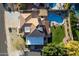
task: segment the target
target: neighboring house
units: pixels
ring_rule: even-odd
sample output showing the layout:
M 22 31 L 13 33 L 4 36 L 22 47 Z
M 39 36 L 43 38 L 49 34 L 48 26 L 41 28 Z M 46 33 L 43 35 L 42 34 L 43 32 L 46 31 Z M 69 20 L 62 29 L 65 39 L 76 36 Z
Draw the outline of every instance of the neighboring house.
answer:
M 3 8 L 4 6 L 5 10 L 12 12 L 10 11 L 18 11 L 20 8 L 20 3 L 3 3 Z
M 49 3 L 33 3 L 33 8 L 49 8 Z
M 49 8 L 50 8 L 54 10 L 63 10 L 64 8 L 64 3 L 49 3 Z
M 55 10 L 63 10 L 64 8 L 64 3 L 34 3 L 33 5 L 34 7 L 32 8 L 45 8 Z
M 45 17 L 43 18 L 39 17 L 42 15 L 39 16 L 39 12 L 35 11 L 37 12 L 33 11 L 35 12 L 31 11 L 33 12 L 21 13 L 20 18 L 20 30 L 25 33 L 26 42 L 26 46 L 27 44 L 32 50 L 35 49 L 36 50 L 41 49 L 41 48 L 45 43 L 45 39 L 46 41 L 45 37 L 46 33 L 45 35 L 45 30 L 47 29 L 45 25 L 46 25 L 45 22 Z M 44 14 L 43 15 L 44 17 Z M 43 24 L 43 22 L 44 22 L 44 23 Z M 48 29 L 49 29 L 49 28 L 48 27 Z M 47 32 L 47 31 L 46 30 L 46 32 Z

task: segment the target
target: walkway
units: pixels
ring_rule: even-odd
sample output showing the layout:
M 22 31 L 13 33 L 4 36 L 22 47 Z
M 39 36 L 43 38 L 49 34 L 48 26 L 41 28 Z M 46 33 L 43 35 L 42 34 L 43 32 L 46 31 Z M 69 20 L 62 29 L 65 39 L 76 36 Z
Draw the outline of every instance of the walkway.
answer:
M 63 40 L 66 41 L 70 40 L 68 39 L 73 40 L 73 37 L 71 29 L 70 17 L 70 13 L 69 16 L 67 19 L 65 19 L 64 27 L 65 31 L 65 37 L 68 38 Z

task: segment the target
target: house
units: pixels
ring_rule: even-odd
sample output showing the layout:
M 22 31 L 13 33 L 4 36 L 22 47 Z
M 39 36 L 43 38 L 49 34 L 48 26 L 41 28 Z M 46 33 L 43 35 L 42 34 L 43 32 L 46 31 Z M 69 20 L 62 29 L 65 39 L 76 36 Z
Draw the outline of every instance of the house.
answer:
M 50 35 L 51 31 L 50 33 L 50 26 L 49 28 L 50 24 L 47 18 L 48 14 L 48 11 L 45 9 L 39 9 L 39 16 L 41 21 L 39 22 L 43 24 L 45 29 L 44 30 L 46 35 L 47 33 L 46 37 Z
M 39 14 L 40 18 L 42 15 L 43 17 L 48 15 L 48 11 L 45 9 L 39 9 Z
M 40 18 L 39 20 L 39 12 L 35 11 L 37 12 L 33 11 L 30 11 L 32 12 L 21 13 L 20 16 L 20 29 L 23 33 L 24 31 L 24 35 L 26 39 L 26 45 L 27 45 L 31 48 L 29 49 L 36 50 L 40 50 L 44 44 L 45 42 L 44 43 L 45 39 L 44 40 L 45 36 L 44 28 L 43 24 L 40 24 L 42 23 Z M 36 15 L 36 16 L 33 15 L 37 14 Z M 40 47 L 40 48 L 39 49 L 39 47 Z

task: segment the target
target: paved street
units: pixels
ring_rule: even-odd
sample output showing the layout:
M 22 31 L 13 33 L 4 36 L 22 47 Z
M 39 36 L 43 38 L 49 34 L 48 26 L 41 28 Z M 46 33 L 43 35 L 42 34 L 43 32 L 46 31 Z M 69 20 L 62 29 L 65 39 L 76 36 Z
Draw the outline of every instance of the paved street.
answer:
M 5 31 L 5 27 L 4 14 L 4 10 L 2 4 L 0 4 L 0 56 L 3 56 L 8 55 L 7 52 L 7 43 Z
M 41 53 L 36 51 L 30 51 L 28 52 L 27 52 L 23 55 L 26 56 L 41 56 Z
M 40 52 L 34 52 L 36 51 L 32 52 L 30 52 L 29 51 L 28 56 L 41 56 Z

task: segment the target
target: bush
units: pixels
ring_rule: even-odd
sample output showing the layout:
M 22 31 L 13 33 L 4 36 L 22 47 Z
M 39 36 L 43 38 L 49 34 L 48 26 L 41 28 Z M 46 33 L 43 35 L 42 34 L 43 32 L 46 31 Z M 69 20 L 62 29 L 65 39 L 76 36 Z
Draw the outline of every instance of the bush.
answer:
M 27 9 L 27 5 L 25 3 L 21 3 L 20 5 L 20 7 L 21 5 L 20 10 L 26 10 Z
M 69 41 L 65 46 L 65 47 L 68 51 L 68 55 L 71 56 L 79 56 L 79 41 Z
M 42 55 L 47 56 L 67 56 L 68 54 L 67 55 L 67 50 L 64 48 L 58 45 L 55 45 L 51 43 L 49 44 L 42 49 Z
M 47 56 L 79 56 L 79 41 L 70 41 L 66 44 L 62 44 L 56 45 L 51 43 L 46 46 L 42 49 L 42 55 Z

